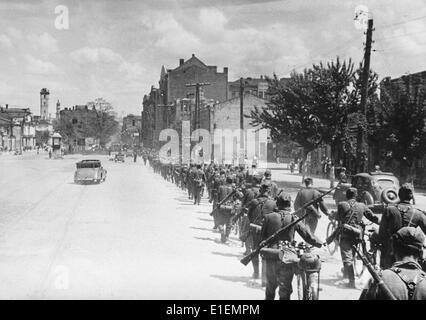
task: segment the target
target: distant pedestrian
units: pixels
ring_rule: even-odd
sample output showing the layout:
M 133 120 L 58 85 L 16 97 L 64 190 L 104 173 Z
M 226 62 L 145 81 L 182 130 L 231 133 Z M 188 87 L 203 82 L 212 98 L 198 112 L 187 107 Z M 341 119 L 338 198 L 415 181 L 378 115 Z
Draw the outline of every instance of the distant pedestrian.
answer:
M 49 149 L 49 159 L 53 158 L 52 157 L 52 151 L 53 150 Z
M 133 154 L 134 162 L 138 161 L 137 160 L 137 154 L 135 151 Z

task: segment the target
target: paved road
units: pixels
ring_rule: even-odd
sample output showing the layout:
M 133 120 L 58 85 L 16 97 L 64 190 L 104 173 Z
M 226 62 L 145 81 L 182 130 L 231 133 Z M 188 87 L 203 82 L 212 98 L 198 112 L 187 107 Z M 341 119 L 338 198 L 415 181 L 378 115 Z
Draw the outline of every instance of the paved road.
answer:
M 99 185 L 75 185 L 73 179 L 75 162 L 87 157 L 73 155 L 61 160 L 49 160 L 46 154 L 26 154 L 22 156 L 0 156 L 0 296 L 4 299 L 53 299 L 89 298 L 104 299 L 264 299 L 264 289 L 249 282 L 252 271 L 251 266 L 245 267 L 238 262 L 244 250 L 234 235 L 228 245 L 220 244 L 218 234 L 212 231 L 212 218 L 208 215 L 211 205 L 203 198 L 201 206 L 193 206 L 184 193 L 169 182 L 164 181 L 141 162 L 134 163 L 129 157 L 124 164 L 107 161 L 107 156 L 98 156 L 108 171 L 106 182 Z M 336 256 L 330 257 L 325 249 L 320 251 L 323 261 L 321 299 L 355 299 L 359 296 L 360 290 L 344 289 L 335 285 L 340 264 Z M 327 219 L 323 217 L 319 225 L 319 236 L 324 238 Z M 297 189 L 293 188 L 290 181 L 289 191 L 294 195 Z

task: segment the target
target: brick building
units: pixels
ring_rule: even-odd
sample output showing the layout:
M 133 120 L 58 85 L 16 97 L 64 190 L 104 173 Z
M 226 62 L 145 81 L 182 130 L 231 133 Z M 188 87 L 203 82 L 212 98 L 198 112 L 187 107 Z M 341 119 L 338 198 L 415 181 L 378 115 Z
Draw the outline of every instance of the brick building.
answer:
M 211 134 L 214 135 L 215 130 L 235 130 L 240 129 L 240 97 L 238 96 L 219 103 L 211 104 L 207 104 L 202 108 L 200 114 L 201 122 L 201 127 L 210 131 Z M 258 129 L 261 127 L 250 125 L 251 119 L 244 116 L 244 130 L 251 130 L 252 133 L 247 136 L 247 143 L 256 146 L 254 151 L 257 157 L 272 159 L 275 159 L 275 153 L 274 144 L 270 143 L 266 146 L 262 146 L 258 143 L 260 140 Z M 243 97 L 243 114 L 248 116 L 255 107 L 264 108 L 267 101 L 250 93 L 245 93 Z M 217 149 L 213 148 L 213 156 L 214 160 L 218 161 Z M 236 161 L 239 155 L 235 155 L 235 159 Z M 214 145 L 219 142 L 213 141 Z
M 179 66 L 174 69 L 166 69 L 162 67 L 159 84 L 160 92 L 161 96 L 160 103 L 165 105 L 174 103 L 178 99 L 187 98 L 193 96 L 196 90 L 192 87 L 187 87 L 186 84 L 197 83 L 209 83 L 209 85 L 202 88 L 202 94 L 205 99 L 213 99 L 220 102 L 228 99 L 228 67 L 223 68 L 223 72 L 217 72 L 217 66 L 207 66 L 192 53 L 192 57 L 186 61 L 183 59 L 179 59 Z
M 152 86 L 149 94 L 145 95 L 143 100 L 142 123 L 142 142 L 145 147 L 159 149 L 163 143 L 159 141 L 159 136 L 161 131 L 167 128 L 175 129 L 180 132 L 183 114 L 189 117 L 191 122 L 191 130 L 194 129 L 193 125 L 195 105 L 195 88 L 186 86 L 189 84 L 202 83 L 209 83 L 200 89 L 200 109 L 207 103 L 213 103 L 227 100 L 228 96 L 228 68 L 224 67 L 223 72 L 218 72 L 216 66 L 208 66 L 205 64 L 194 55 L 185 62 L 183 58 L 179 60 L 179 66 L 174 69 L 167 69 L 163 66 L 161 70 L 158 89 Z M 187 110 L 183 107 L 186 106 L 191 109 Z

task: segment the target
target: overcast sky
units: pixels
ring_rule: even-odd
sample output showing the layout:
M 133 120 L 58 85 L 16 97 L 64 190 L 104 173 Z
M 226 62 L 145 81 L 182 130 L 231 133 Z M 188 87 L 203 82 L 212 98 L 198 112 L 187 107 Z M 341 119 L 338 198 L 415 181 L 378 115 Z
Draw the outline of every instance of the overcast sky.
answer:
M 55 102 L 59 99 L 63 107 L 86 103 L 100 96 L 109 101 L 119 113 L 140 113 L 143 96 L 149 92 L 151 85 L 157 86 L 162 64 L 167 68 L 177 68 L 179 58 L 189 59 L 193 53 L 208 65 L 217 65 L 219 70 L 229 66 L 229 81 L 242 77 L 277 74 L 285 77 L 294 69 L 300 71 L 314 63 L 330 60 L 338 56 L 360 63 L 363 55 L 364 31 L 356 28 L 354 21 L 356 7 L 361 4 L 367 6 L 374 20 L 373 47 L 371 66 L 381 77 L 402 75 L 426 70 L 426 0 L 397 1 L 289 0 L 264 1 L 256 0 L 212 0 L 74 1 L 0 0 L 0 103 L 25 107 L 30 106 L 35 114 L 39 115 L 39 92 L 44 86 L 51 91 L 50 113 L 54 113 Z M 55 8 L 64 4 L 69 10 L 69 30 L 55 29 Z

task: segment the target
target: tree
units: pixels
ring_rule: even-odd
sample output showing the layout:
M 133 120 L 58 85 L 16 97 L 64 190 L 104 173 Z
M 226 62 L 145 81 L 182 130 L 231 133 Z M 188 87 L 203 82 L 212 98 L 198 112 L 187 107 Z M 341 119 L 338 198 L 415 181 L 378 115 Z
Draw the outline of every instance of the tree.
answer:
M 303 161 L 306 161 L 307 154 L 322 144 L 324 140 L 321 134 L 321 122 L 314 111 L 316 106 L 313 99 L 312 73 L 306 69 L 303 73 L 299 74 L 295 72 L 292 73 L 289 80 L 284 84 L 279 80 L 275 74 L 272 78 L 266 77 L 269 85 L 268 92 L 270 99 L 267 103 L 267 107 L 262 109 L 256 108 L 252 110 L 250 116 L 252 125 L 270 130 L 270 135 L 273 140 L 278 140 L 289 139 L 299 144 L 303 149 Z
M 37 144 L 41 146 L 47 144 L 49 140 L 50 136 L 50 134 L 48 130 L 38 131 L 38 129 L 35 133 L 35 137 Z
M 64 143 L 70 145 L 73 143 L 74 139 L 76 139 L 77 135 L 76 128 L 72 123 L 71 119 L 70 118 L 61 116 L 59 119 L 55 119 L 54 124 L 53 122 L 54 131 L 59 132 L 62 137 L 63 144 Z
M 356 80 L 354 66 L 351 60 L 341 62 L 338 56 L 335 61 L 329 62 L 325 65 L 321 62 L 311 68 L 312 78 L 312 100 L 314 104 L 313 111 L 321 123 L 319 128 L 323 141 L 331 147 L 333 160 L 341 159 L 342 155 L 352 151 L 353 143 L 351 134 L 348 126 L 349 120 L 353 118 L 352 114 L 356 112 L 358 107 L 354 100 L 357 96 L 357 91 L 354 83 Z
M 392 92 L 397 94 L 392 97 L 390 93 L 384 88 L 384 98 L 379 111 L 378 117 L 379 124 L 376 129 L 375 135 L 380 138 L 384 150 L 388 158 L 396 160 L 399 164 L 400 171 L 399 174 L 404 180 L 412 182 L 415 178 L 415 162 L 426 155 L 426 97 L 424 93 L 418 90 L 410 93 L 409 89 L 401 90 L 395 88 L 391 88 Z
M 115 118 L 115 113 L 114 113 L 112 105 L 108 102 L 101 98 L 97 98 L 94 102 L 90 102 L 87 104 L 91 112 L 88 118 L 88 135 L 98 139 L 101 147 L 105 147 L 106 144 L 110 139 L 116 132 L 118 128 L 118 122 Z

